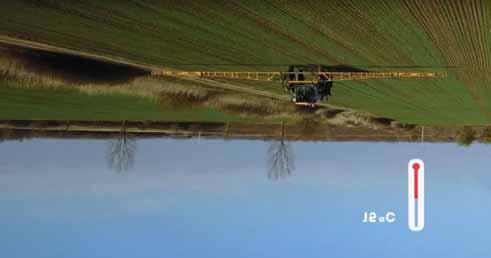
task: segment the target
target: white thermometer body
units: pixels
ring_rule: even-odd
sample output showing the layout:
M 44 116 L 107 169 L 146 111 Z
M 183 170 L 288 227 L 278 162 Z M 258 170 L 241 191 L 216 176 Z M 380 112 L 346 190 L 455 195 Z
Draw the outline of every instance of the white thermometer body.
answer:
M 408 226 L 411 231 L 419 231 L 423 230 L 425 222 L 425 215 L 424 211 L 425 205 L 425 197 L 424 190 L 425 184 L 424 180 L 425 176 L 425 170 L 423 161 L 419 159 L 412 159 L 408 164 Z

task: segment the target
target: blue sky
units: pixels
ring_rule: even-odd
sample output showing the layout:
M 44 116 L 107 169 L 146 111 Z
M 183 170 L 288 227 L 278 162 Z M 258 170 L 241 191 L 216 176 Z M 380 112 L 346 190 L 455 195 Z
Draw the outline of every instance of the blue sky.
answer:
M 487 169 L 491 154 L 491 146 L 476 144 L 466 148 L 451 143 L 433 144 L 346 142 L 292 142 L 296 170 L 286 180 L 274 182 L 267 179 L 267 158 L 268 142 L 237 140 L 183 140 L 153 139 L 138 141 L 134 170 L 124 173 L 117 173 L 109 169 L 104 155 L 109 143 L 102 140 L 36 140 L 20 142 L 3 142 L 0 146 L 0 257 L 201 257 L 413 257 L 417 254 L 421 257 L 486 257 L 491 250 L 485 231 L 491 224 L 491 172 Z M 419 234 L 407 230 L 406 167 L 410 158 L 422 158 L 426 165 L 427 214 L 425 230 Z M 363 211 L 387 212 L 392 211 L 397 214 L 397 222 L 390 224 L 365 224 L 361 222 Z

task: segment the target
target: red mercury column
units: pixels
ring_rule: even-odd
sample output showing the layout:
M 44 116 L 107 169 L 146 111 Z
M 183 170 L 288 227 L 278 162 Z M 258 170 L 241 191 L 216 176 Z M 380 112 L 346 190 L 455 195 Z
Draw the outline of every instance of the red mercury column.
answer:
M 414 163 L 412 167 L 414 171 L 414 199 L 417 200 L 418 198 L 418 172 L 420 168 L 420 167 L 419 163 Z

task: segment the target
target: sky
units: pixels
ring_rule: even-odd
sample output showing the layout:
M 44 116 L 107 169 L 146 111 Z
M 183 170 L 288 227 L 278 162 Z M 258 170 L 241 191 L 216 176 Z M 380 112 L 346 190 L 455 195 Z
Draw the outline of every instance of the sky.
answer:
M 200 140 L 146 139 L 136 141 L 135 163 L 131 170 L 123 172 L 112 171 L 105 157 L 110 144 L 104 140 L 70 140 L 39 139 L 30 141 L 0 143 L 0 257 L 18 258 L 124 257 L 348 257 L 487 257 L 491 250 L 486 232 L 491 224 L 491 178 L 488 168 L 491 146 L 480 144 L 464 147 L 451 143 L 436 144 L 367 142 L 290 142 L 296 167 L 291 175 L 283 180 L 273 181 L 268 179 L 268 149 L 271 142 L 243 140 Z M 422 232 L 410 232 L 407 226 L 407 162 L 414 157 L 425 161 L 426 185 L 426 225 Z M 381 214 L 391 211 L 397 215 L 394 223 L 362 223 L 363 213 L 372 211 Z

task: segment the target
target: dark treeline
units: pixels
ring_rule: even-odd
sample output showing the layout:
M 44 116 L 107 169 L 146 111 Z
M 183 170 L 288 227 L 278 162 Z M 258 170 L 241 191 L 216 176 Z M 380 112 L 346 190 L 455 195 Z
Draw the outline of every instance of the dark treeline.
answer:
M 417 141 L 432 142 L 457 142 L 462 145 L 466 146 L 476 141 L 487 143 L 491 142 L 491 127 L 478 126 L 454 127 L 419 126 L 389 127 L 377 129 L 370 128 L 337 126 L 327 125 L 307 120 L 302 123 L 291 124 L 279 123 L 275 124 L 225 123 L 177 122 L 143 121 L 38 121 L 4 120 L 0 122 L 0 140 L 20 140 L 34 138 L 98 139 L 107 139 L 119 137 L 122 131 L 134 138 L 168 137 L 179 138 L 201 137 L 207 138 L 244 139 L 299 141 L 360 141 L 413 142 Z

